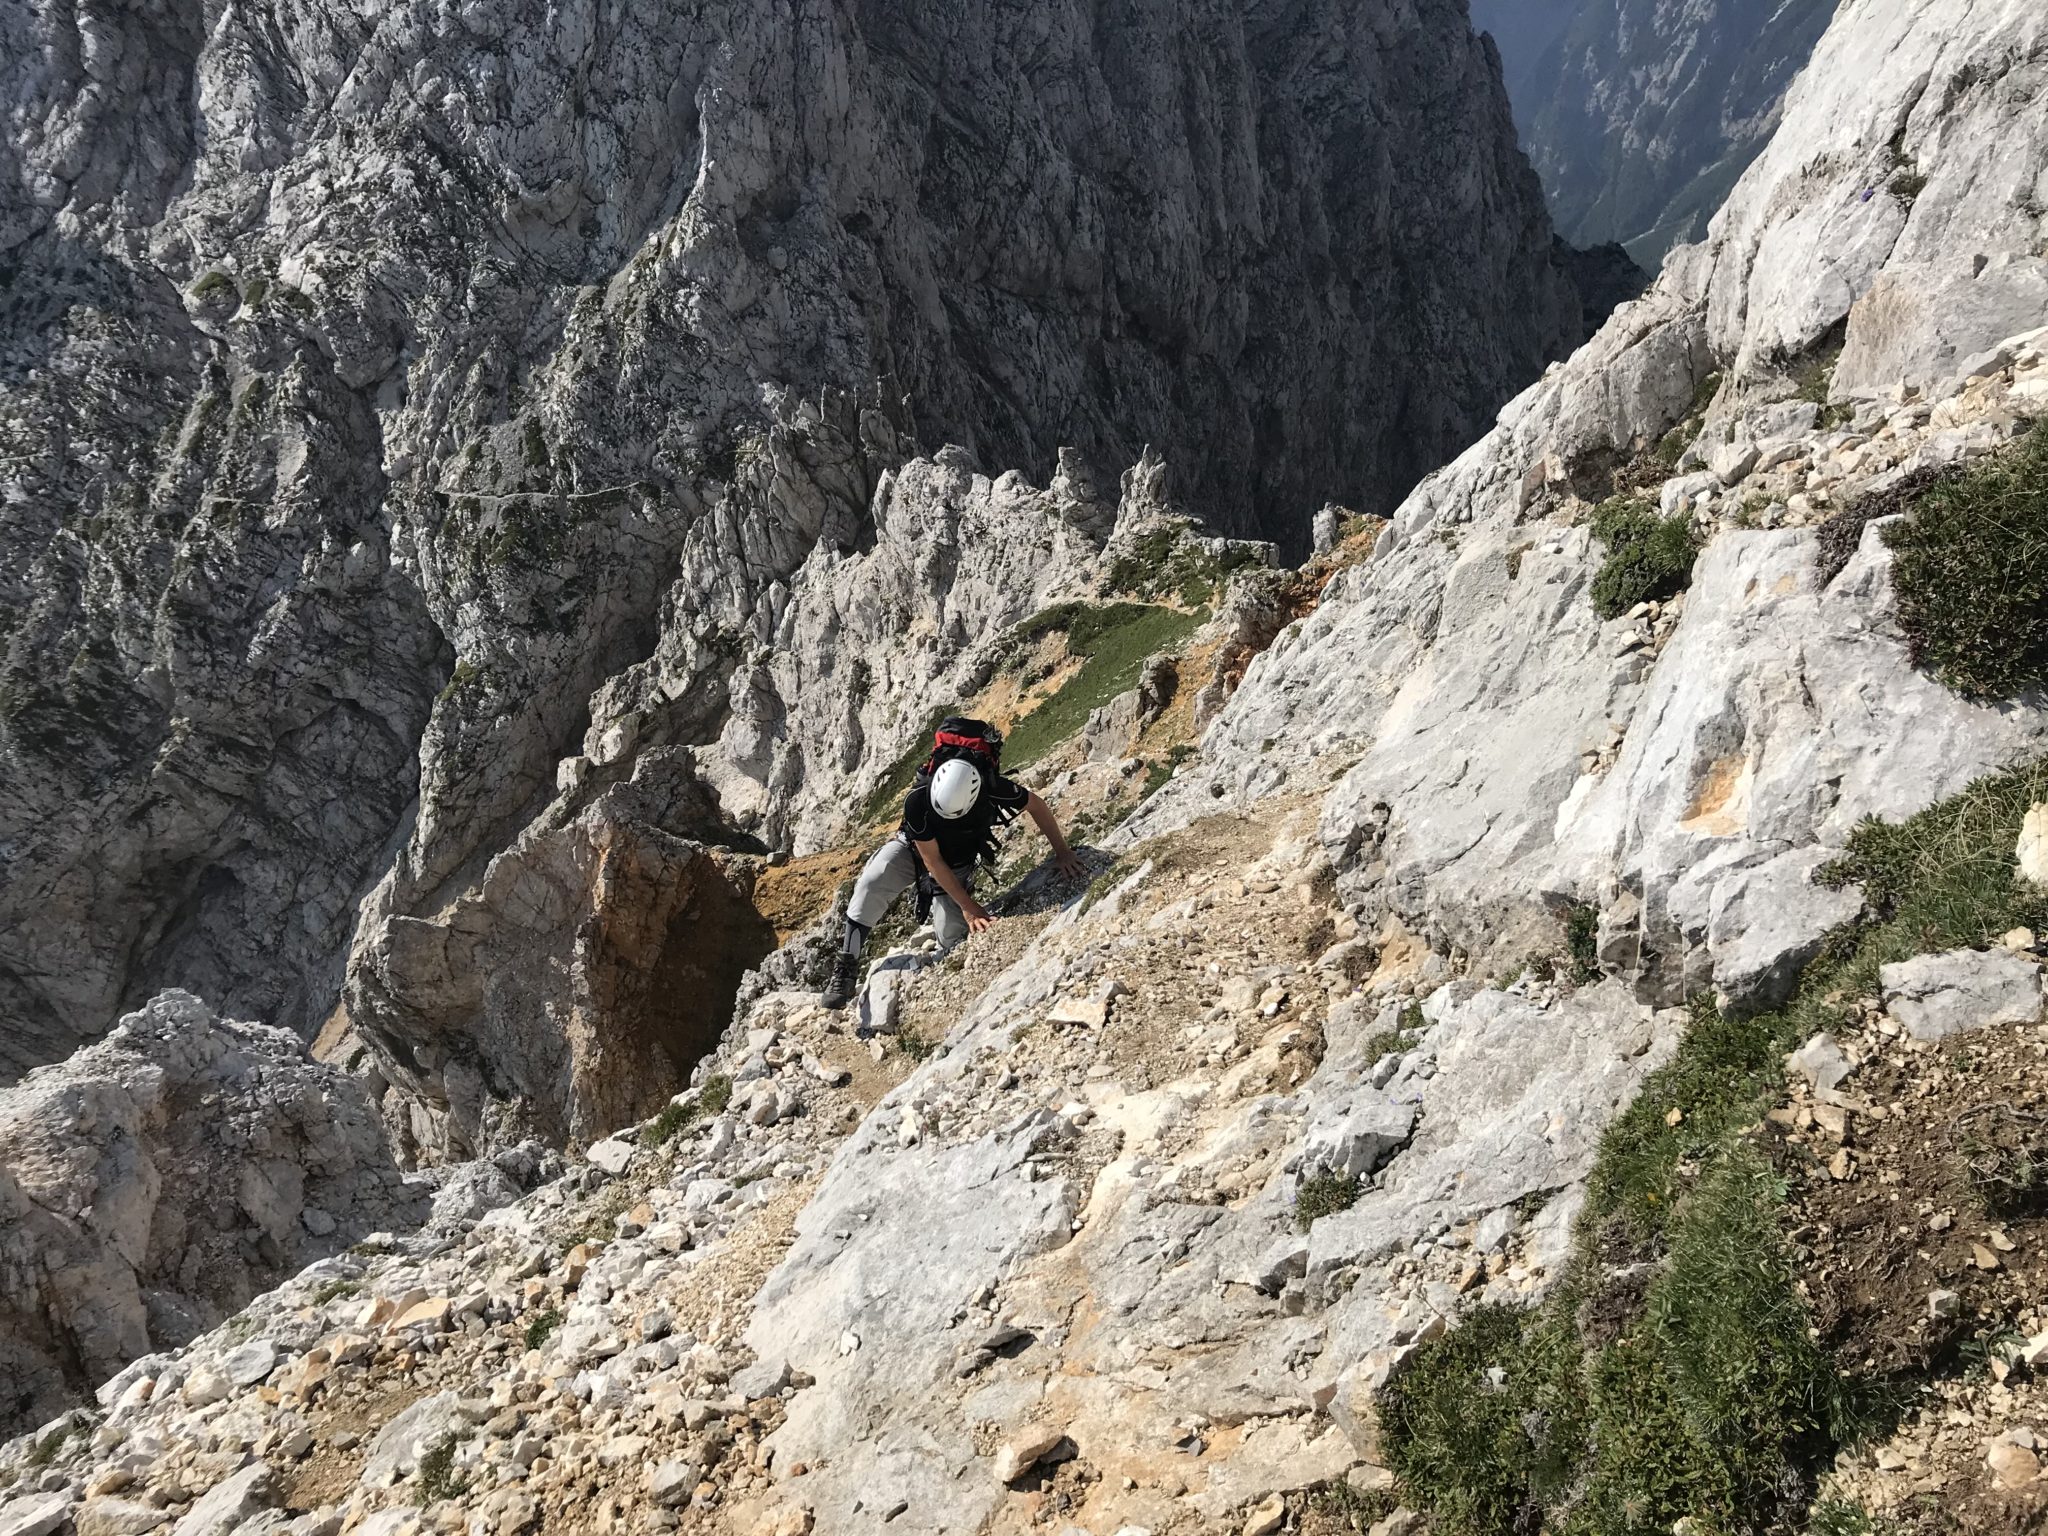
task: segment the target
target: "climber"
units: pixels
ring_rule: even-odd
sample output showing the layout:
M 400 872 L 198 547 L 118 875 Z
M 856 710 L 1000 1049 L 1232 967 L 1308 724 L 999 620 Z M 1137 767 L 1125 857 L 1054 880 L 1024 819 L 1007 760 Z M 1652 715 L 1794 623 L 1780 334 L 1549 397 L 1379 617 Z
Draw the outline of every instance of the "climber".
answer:
M 1071 879 L 1086 871 L 1067 843 L 1055 816 L 1040 796 L 1000 774 L 1000 734 L 980 721 L 954 716 L 940 722 L 933 748 L 905 801 L 899 830 L 867 861 L 847 907 L 842 948 L 822 1000 L 826 1008 L 842 1009 L 856 992 L 860 954 L 869 933 L 905 889 L 918 887 L 920 921 L 935 907 L 934 925 L 942 954 L 996 921 L 971 893 L 975 863 L 994 861 L 996 830 L 1026 810 L 1051 846 L 1058 871 Z

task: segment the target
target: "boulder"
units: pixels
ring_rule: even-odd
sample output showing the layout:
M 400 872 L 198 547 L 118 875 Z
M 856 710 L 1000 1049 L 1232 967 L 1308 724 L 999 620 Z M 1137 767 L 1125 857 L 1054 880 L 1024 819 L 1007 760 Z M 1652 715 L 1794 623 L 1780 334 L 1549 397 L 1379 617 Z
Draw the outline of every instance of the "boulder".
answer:
M 2017 873 L 2023 878 L 2048 888 L 2048 801 L 2031 806 L 2024 818 L 2016 850 Z
M 1319 1108 L 1305 1135 L 1299 1163 L 1302 1173 L 1325 1172 L 1352 1179 L 1372 1172 L 1409 1138 L 1415 1123 L 1415 1106 L 1396 1102 L 1381 1091 L 1362 1086 L 1347 1099 Z
M 2032 957 L 2001 948 L 1985 951 L 1962 949 L 1917 957 L 1880 968 L 1880 979 L 1886 1011 L 1915 1039 L 1934 1042 L 1980 1028 L 2034 1022 L 2042 1016 L 2042 965 Z

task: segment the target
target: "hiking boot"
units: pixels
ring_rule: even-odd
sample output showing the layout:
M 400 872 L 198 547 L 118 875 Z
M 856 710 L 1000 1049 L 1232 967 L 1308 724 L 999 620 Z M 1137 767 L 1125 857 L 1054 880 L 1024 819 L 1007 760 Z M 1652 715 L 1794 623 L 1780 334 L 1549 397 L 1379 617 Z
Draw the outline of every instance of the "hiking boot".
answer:
M 835 962 L 831 978 L 821 998 L 822 1006 L 832 1010 L 843 1009 L 852 999 L 858 989 L 858 956 L 841 954 Z

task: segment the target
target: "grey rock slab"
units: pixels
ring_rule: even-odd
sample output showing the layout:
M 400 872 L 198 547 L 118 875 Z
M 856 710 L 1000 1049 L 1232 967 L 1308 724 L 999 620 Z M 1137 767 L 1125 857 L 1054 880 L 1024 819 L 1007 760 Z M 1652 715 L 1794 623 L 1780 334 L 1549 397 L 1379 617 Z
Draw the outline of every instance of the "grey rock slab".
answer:
M 1543 1010 L 1506 994 L 1486 991 L 1450 1008 L 1433 1036 L 1437 1073 L 1420 1087 L 1420 1121 L 1414 1141 L 1393 1161 L 1379 1187 L 1363 1195 L 1353 1207 L 1318 1220 L 1310 1231 L 1310 1275 L 1345 1264 L 1369 1264 L 1420 1236 L 1432 1225 L 1475 1219 L 1534 1192 L 1564 1189 L 1590 1170 L 1601 1130 L 1632 1097 L 1643 1078 L 1674 1050 L 1682 1021 L 1673 1013 L 1654 1014 L 1634 1002 L 1622 986 L 1610 981 Z
M 758 1361 L 735 1372 L 730 1381 L 731 1391 L 750 1401 L 773 1397 L 790 1384 L 791 1373 L 788 1361 L 779 1357 L 770 1357 Z
M 274 1368 L 278 1358 L 276 1345 L 270 1339 L 256 1339 L 230 1350 L 220 1361 L 221 1371 L 238 1387 L 251 1387 L 265 1380 Z
M 143 1501 L 104 1496 L 88 1499 L 74 1512 L 73 1519 L 75 1536 L 140 1536 L 167 1523 L 170 1517 L 164 1509 Z
M 0 1536 L 50 1536 L 65 1524 L 76 1500 L 67 1491 L 18 1497 L 0 1505 Z
M 598 1142 L 589 1148 L 586 1154 L 586 1160 L 605 1172 L 616 1176 L 624 1173 L 631 1165 L 639 1150 L 626 1138 L 613 1137 Z
M 370 1445 L 358 1480 L 366 1488 L 390 1488 L 417 1470 L 419 1457 L 442 1436 L 451 1432 L 457 1421 L 458 1395 L 450 1389 L 424 1398 L 404 1409 L 379 1431 Z
M 1416 1118 L 1415 1104 L 1398 1102 L 1381 1091 L 1362 1086 L 1345 1098 L 1319 1105 L 1305 1132 L 1299 1164 L 1304 1176 L 1318 1171 L 1352 1179 L 1372 1172 L 1410 1138 Z
M 197 1500 L 171 1529 L 171 1536 L 231 1536 L 237 1527 L 271 1506 L 275 1497 L 275 1474 L 267 1464 L 258 1462 L 239 1471 L 218 1484 Z
M 1890 1016 L 1915 1039 L 1933 1042 L 1986 1027 L 2036 1022 L 2043 1012 L 2042 965 L 2030 956 L 2000 948 L 1986 951 L 1963 949 L 1916 957 L 1880 968 L 1883 1003 Z

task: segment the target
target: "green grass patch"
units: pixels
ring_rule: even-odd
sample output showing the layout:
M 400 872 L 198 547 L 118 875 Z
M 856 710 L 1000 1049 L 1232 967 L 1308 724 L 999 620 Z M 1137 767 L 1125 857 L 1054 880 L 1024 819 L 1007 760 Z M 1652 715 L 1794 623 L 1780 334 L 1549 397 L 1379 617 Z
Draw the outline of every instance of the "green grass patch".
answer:
M 1372 1526 L 1392 1514 L 1398 1506 L 1398 1500 L 1391 1490 L 1358 1491 L 1343 1479 L 1335 1479 L 1305 1490 L 1304 1503 L 1308 1511 L 1359 1536 L 1367 1536 Z
M 1208 617 L 1205 612 L 1185 613 L 1169 608 L 1139 604 L 1121 604 L 1085 610 L 1071 619 L 1065 634 L 1069 653 L 1086 659 L 1077 673 L 1015 726 L 1007 737 L 1004 752 L 1006 765 L 1019 768 L 1035 763 L 1074 735 L 1092 712 L 1136 685 L 1141 667 L 1149 657 L 1179 645 Z
M 208 271 L 194 284 L 190 291 L 192 298 L 202 302 L 225 296 L 236 291 L 234 280 L 225 272 L 217 269 Z
M 1179 743 L 1172 747 L 1165 757 L 1147 763 L 1145 776 L 1138 798 L 1140 803 L 1152 797 L 1169 783 L 1180 766 L 1196 754 L 1197 748 L 1191 743 Z
M 1349 1208 L 1356 1203 L 1361 1193 L 1361 1185 L 1357 1178 L 1331 1172 L 1322 1172 L 1301 1181 L 1295 1196 L 1295 1222 L 1300 1231 L 1307 1232 L 1315 1221 Z
M 1204 548 L 1188 523 L 1178 523 L 1156 527 L 1111 561 L 1107 574 L 1108 589 L 1152 602 L 1172 598 L 1189 608 L 1216 603 L 1235 571 L 1263 563 L 1263 552 L 1257 544 L 1232 541 L 1214 553 Z
M 892 765 L 865 802 L 862 812 L 863 821 L 872 822 L 900 812 L 899 802 L 909 794 L 920 768 L 932 752 L 935 732 L 942 721 L 960 711 L 951 706 L 943 706 L 934 711 L 925 725 L 913 738 L 911 744 Z
M 2014 448 L 1957 477 L 1932 486 L 1920 498 L 1911 517 L 1883 529 L 1893 553 L 1900 619 L 1916 662 L 1959 693 L 1976 698 L 2003 698 L 2048 684 L 2048 423 L 2040 423 Z
M 363 1282 L 357 1279 L 336 1278 L 323 1283 L 312 1294 L 310 1301 L 313 1306 L 323 1306 L 336 1300 L 348 1298 L 362 1294 L 364 1290 Z
M 922 1062 L 932 1056 L 938 1047 L 938 1043 L 913 1027 L 906 1024 L 899 1026 L 894 1038 L 896 1047 L 901 1053 L 913 1061 Z
M 731 1078 L 724 1074 L 714 1074 L 706 1079 L 693 1098 L 672 1101 L 640 1130 L 641 1145 L 651 1149 L 659 1148 L 702 1117 L 721 1113 L 730 1102 L 733 1086 Z
M 1594 608 L 1602 619 L 1618 618 L 1642 601 L 1661 601 L 1677 595 L 1688 587 L 1698 551 L 1686 513 L 1661 518 L 1653 504 L 1641 498 L 1625 496 L 1609 499 L 1594 512 L 1590 523 L 1592 534 L 1609 552 L 1590 589 Z
M 2048 795 L 2048 758 L 1994 775 L 1899 825 L 1865 822 L 1823 878 L 1863 885 L 1869 916 L 1831 935 L 1786 1008 L 1737 1018 L 1700 1001 L 1675 1057 L 1653 1074 L 1603 1136 L 1568 1271 L 1538 1311 L 1485 1308 L 1418 1352 L 1380 1395 L 1382 1443 L 1408 1503 L 1432 1510 L 1443 1536 L 1504 1536 L 1533 1530 L 1650 1536 L 1691 1515 L 1703 1534 L 1797 1528 L 1817 1477 L 1838 1449 L 1872 1429 L 1891 1404 L 1885 1386 L 1846 1377 L 1815 1341 L 1785 1239 L 1786 1188 L 1753 1135 L 1761 1113 L 1782 1094 L 1783 1054 L 1819 1029 L 1844 1027 L 1887 963 L 1929 951 L 1990 942 L 2012 926 L 2048 923 L 2048 894 L 2014 877 L 2011 851 L 2027 807 Z M 1639 1292 L 1609 1283 L 1623 1264 L 1648 1267 Z

